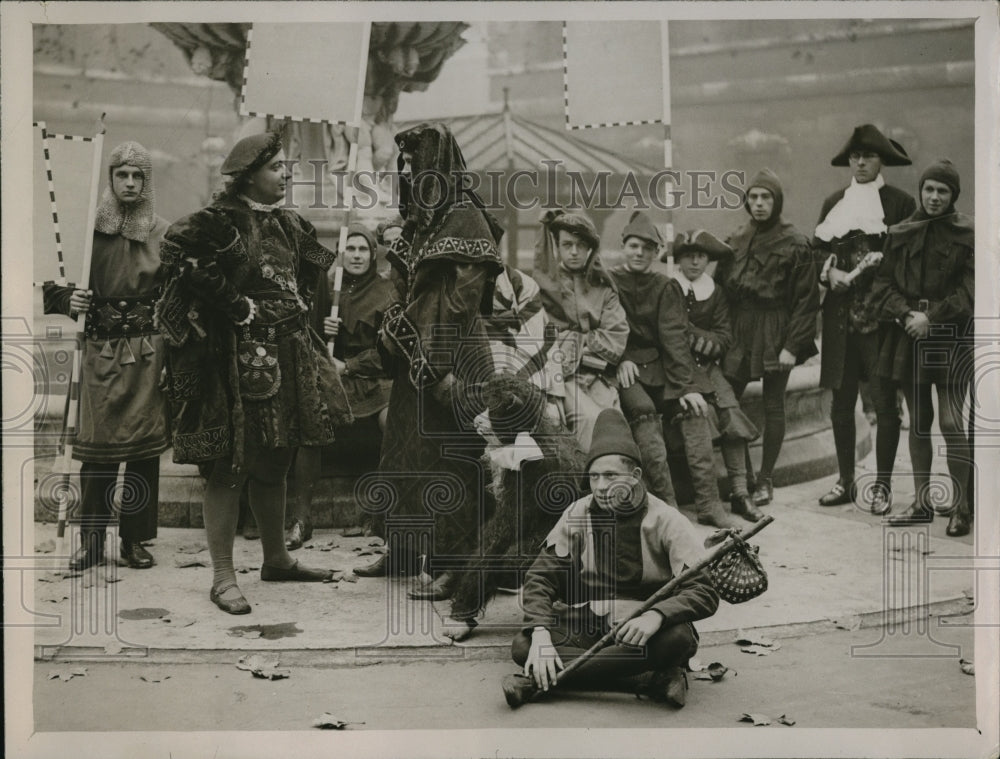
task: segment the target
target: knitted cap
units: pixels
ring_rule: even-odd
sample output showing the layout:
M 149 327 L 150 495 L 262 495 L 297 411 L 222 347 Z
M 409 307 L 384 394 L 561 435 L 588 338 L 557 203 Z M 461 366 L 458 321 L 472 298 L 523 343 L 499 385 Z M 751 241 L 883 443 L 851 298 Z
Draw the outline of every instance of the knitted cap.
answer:
M 918 185 L 918 192 L 921 192 L 924 182 L 929 179 L 941 182 L 947 185 L 953 193 L 952 202 L 956 201 L 960 192 L 960 178 L 958 173 L 952 162 L 948 159 L 941 159 L 925 169 L 920 178 Z
M 367 227 L 362 224 L 356 222 L 350 224 L 348 228 L 348 239 L 353 236 L 362 236 L 367 242 L 370 250 L 374 256 L 377 249 L 375 235 Z
M 748 213 L 750 212 L 748 198 L 749 191 L 753 188 L 762 188 L 768 190 L 774 198 L 775 203 L 771 218 L 773 219 L 780 215 L 783 207 L 783 192 L 779 178 L 773 171 L 768 168 L 763 168 L 754 175 L 748 183 L 744 195 L 744 206 Z
M 904 166 L 912 163 L 906 152 L 899 143 L 886 137 L 873 124 L 865 124 L 855 128 L 851 137 L 843 148 L 831 161 L 832 166 L 849 166 L 849 157 L 852 152 L 859 151 L 868 151 L 876 153 L 880 156 L 883 166 Z
M 596 459 L 606 455 L 621 455 L 629 457 L 639 465 L 641 461 L 641 453 L 638 446 L 633 439 L 629 425 L 622 413 L 616 409 L 604 409 L 599 415 L 596 421 L 593 433 L 591 445 L 586 464 L 587 471 Z
M 707 254 L 710 260 L 717 260 L 722 257 L 733 253 L 732 248 L 704 229 L 679 233 L 674 241 L 673 254 L 675 261 L 685 254 L 700 252 Z
M 230 176 L 252 172 L 259 168 L 276 155 L 282 148 L 282 143 L 280 135 L 274 132 L 266 132 L 243 138 L 235 144 L 223 163 L 220 170 L 223 175 Z
M 557 216 L 550 222 L 549 227 L 553 235 L 557 235 L 559 230 L 564 230 L 578 236 L 589 244 L 594 251 L 598 250 L 600 243 L 600 237 L 594 224 L 587 216 L 578 212 L 563 212 Z
M 623 232 L 622 239 L 623 244 L 630 237 L 636 237 L 642 240 L 652 243 L 657 246 L 661 246 L 665 243 L 659 230 L 644 212 L 640 211 L 635 211 L 631 216 L 628 223 Z

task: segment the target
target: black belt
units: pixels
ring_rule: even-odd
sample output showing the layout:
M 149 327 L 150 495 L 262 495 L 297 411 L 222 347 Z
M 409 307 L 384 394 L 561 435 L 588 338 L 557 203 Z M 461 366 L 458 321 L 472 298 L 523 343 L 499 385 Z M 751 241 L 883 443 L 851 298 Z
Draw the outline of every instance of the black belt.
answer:
M 157 332 L 153 323 L 153 309 L 159 294 L 152 295 L 121 297 L 97 297 L 93 299 L 86 315 L 84 330 L 87 337 L 93 340 L 102 340 L 151 335 Z
M 934 304 L 938 303 L 935 301 L 931 301 L 928 299 L 917 299 L 907 298 L 906 300 L 908 308 L 911 310 L 920 312 L 927 313 Z

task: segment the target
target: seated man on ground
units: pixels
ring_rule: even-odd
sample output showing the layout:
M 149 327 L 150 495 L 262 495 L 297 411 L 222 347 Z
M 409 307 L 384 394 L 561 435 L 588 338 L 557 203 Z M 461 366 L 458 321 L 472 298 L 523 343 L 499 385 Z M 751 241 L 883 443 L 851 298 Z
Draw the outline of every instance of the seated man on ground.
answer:
M 678 587 L 673 595 L 621 627 L 615 644 L 605 648 L 561 681 L 559 674 L 565 663 L 583 653 L 615 624 L 676 575 L 697 563 L 704 553 L 690 523 L 680 512 L 647 492 L 642 485 L 639 450 L 620 411 L 610 409 L 600 412 L 586 466 L 592 494 L 573 503 L 562 515 L 526 576 L 523 590 L 524 626 L 512 643 L 512 657 L 544 692 L 558 681 L 560 686 L 612 689 L 624 687 L 679 707 L 684 705 L 687 687 L 685 667 L 697 649 L 698 636 L 692 622 L 714 615 L 720 601 L 706 571 Z

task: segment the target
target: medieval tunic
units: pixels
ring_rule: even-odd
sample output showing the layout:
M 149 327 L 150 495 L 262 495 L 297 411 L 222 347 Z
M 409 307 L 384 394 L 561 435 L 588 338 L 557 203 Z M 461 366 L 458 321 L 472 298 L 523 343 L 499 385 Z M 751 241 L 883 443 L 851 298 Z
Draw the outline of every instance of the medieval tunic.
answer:
M 872 287 L 876 273 L 874 268 L 861 273 L 848 290 L 843 292 L 828 291 L 823 300 L 821 386 L 836 389 L 841 386 L 846 354 L 849 349 L 849 336 L 862 336 L 858 345 L 862 351 L 878 352 L 879 324 L 877 309 L 872 298 Z M 812 243 L 820 268 L 831 253 L 837 254 L 836 268 L 846 272 L 853 270 L 868 251 L 879 251 L 883 248 L 886 228 L 904 220 L 916 210 L 916 202 L 908 193 L 883 183 L 877 191 L 881 207 L 881 223 L 870 231 L 859 228 L 865 225 L 863 220 L 859 220 L 856 227 L 826 241 L 815 235 Z M 830 213 L 844 197 L 847 187 L 827 197 L 823 204 L 817 228 L 819 233 Z M 880 216 L 879 211 L 873 211 L 873 216 Z
M 682 296 L 665 275 L 657 272 L 635 272 L 622 268 L 610 272 L 618 290 L 618 295 L 628 319 L 628 333 L 627 344 L 621 360 L 632 360 L 639 368 L 639 382 L 649 388 L 662 388 L 661 397 L 652 400 L 659 405 L 663 401 L 675 400 L 691 392 L 706 393 L 713 391 L 704 374 L 696 374 L 687 338 L 688 320 Z
M 568 507 L 546 539 L 544 546 L 525 578 L 523 589 L 524 631 L 539 626 L 553 626 L 553 620 L 573 610 L 586 607 L 609 624 L 622 620 L 657 590 L 686 568 L 692 566 L 703 557 L 703 552 L 686 517 L 653 495 L 644 494 L 644 504 L 632 514 L 609 514 L 597 508 L 592 496 L 586 496 Z M 673 595 L 652 607 L 664 617 L 661 631 L 673 625 L 692 622 L 711 616 L 718 607 L 718 596 L 704 572 L 677 588 Z
M 721 262 L 718 281 L 728 297 L 733 323 L 733 343 L 723 359 L 722 367 L 725 375 L 741 382 L 759 379 L 766 373 L 782 371 L 777 359 L 782 349 L 790 350 L 799 365 L 818 352 L 814 341 L 819 300 L 816 269 L 807 238 L 779 217 L 760 225 L 751 220 L 726 241 L 735 250 L 732 259 Z
M 174 459 L 179 463 L 194 463 L 232 456 L 238 470 L 245 450 L 327 445 L 334 440 L 333 426 L 352 420 L 344 391 L 319 337 L 307 326 L 306 315 L 317 277 L 331 265 L 336 255 L 318 243 L 313 226 L 293 212 L 234 199 L 222 199 L 172 225 L 164 240 L 164 260 L 173 265 L 171 286 L 158 308 L 158 318 L 172 346 L 168 382 L 173 412 Z M 258 312 L 248 326 L 237 326 L 234 309 L 246 296 L 254 301 Z
M 879 376 L 906 383 L 966 383 L 971 373 L 972 345 L 970 326 L 974 311 L 974 222 L 971 217 L 957 212 L 931 218 L 919 209 L 907 220 L 890 228 L 884 251 L 885 255 L 876 277 L 874 291 L 882 318 L 893 321 L 881 345 L 878 366 Z M 908 313 L 917 310 L 926 311 L 932 329 L 927 339 L 915 341 L 906 334 L 902 325 Z
M 393 300 L 394 290 L 391 282 L 378 274 L 374 258 L 367 272 L 361 275 L 352 275 L 344 270 L 339 305 L 340 328 L 334 343 L 334 357 L 346 363 L 341 378 L 354 418 L 359 419 L 376 414 L 388 405 L 392 381 L 382 364 L 382 359 L 377 349 L 378 335 L 386 310 Z M 322 275 L 314 301 L 315 316 L 313 323 L 318 333 L 322 334 L 323 317 L 330 313 L 331 296 L 327 275 Z
M 616 406 L 618 402 L 616 388 L 605 378 L 605 373 L 617 366 L 626 347 L 629 329 L 624 310 L 613 287 L 606 284 L 595 284 L 589 281 L 589 269 L 572 272 L 559 265 L 553 275 L 535 271 L 534 275 L 541 291 L 542 304 L 551 323 L 557 331 L 556 344 L 549 353 L 549 365 L 546 371 L 547 393 L 557 397 L 565 397 L 575 391 L 568 391 L 564 386 L 569 380 L 600 409 Z
M 160 258 L 160 243 L 168 224 L 160 217 L 155 217 L 145 243 L 117 234 L 105 234 L 95 230 L 90 282 L 94 297 L 85 322 L 85 340 L 82 350 L 78 431 L 74 441 L 73 458 L 84 462 L 111 463 L 148 459 L 157 456 L 169 447 L 166 400 L 158 387 L 165 354 L 163 341 L 153 324 L 153 304 L 164 281 Z M 70 314 L 70 298 L 74 288 L 49 285 L 44 290 L 44 312 Z
M 493 283 L 502 268 L 497 247 L 501 231 L 485 213 L 471 204 L 457 203 L 449 208 L 439 228 L 423 229 L 410 222 L 389 250 L 400 300 L 391 306 L 384 321 L 381 342 L 393 380 L 378 475 L 391 494 L 388 511 L 385 529 L 391 546 L 395 529 L 406 530 L 416 522 L 433 529 L 432 553 L 436 558 L 471 554 L 483 519 L 484 483 L 478 462 L 484 444 L 471 423 L 481 409 L 475 398 L 477 387 L 494 373 L 488 338 L 480 318 L 489 313 L 493 297 Z
M 728 439 L 752 441 L 759 436 L 759 431 L 743 412 L 731 386 L 723 374 L 719 359 L 694 352 L 693 348 L 698 338 L 703 338 L 718 346 L 723 355 L 730 349 L 733 339 L 728 306 L 724 292 L 707 273 L 702 273 L 693 283 L 677 270 L 671 284 L 679 290 L 687 309 L 691 348 L 699 387 L 708 386 L 708 390 L 703 392 L 710 405 L 709 421 L 714 426 L 713 439 L 723 436 Z

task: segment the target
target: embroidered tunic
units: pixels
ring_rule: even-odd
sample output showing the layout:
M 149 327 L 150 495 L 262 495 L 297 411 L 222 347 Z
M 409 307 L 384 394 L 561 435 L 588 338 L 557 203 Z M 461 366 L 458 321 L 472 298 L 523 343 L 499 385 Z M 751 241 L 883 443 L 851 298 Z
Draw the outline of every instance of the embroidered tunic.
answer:
M 163 341 L 153 325 L 153 304 L 165 279 L 160 260 L 160 242 L 168 225 L 162 218 L 155 217 L 146 242 L 131 240 L 119 234 L 95 233 L 89 286 L 93 291 L 92 304 L 85 321 L 85 340 L 82 350 L 78 427 L 73 449 L 73 459 L 95 463 L 111 463 L 147 459 L 158 455 L 169 447 L 166 400 L 159 388 L 165 353 Z M 44 288 L 44 312 L 70 315 L 70 298 L 74 288 L 49 285 Z
M 269 448 L 327 445 L 334 440 L 333 426 L 352 421 L 346 396 L 321 339 L 305 322 L 318 274 L 330 266 L 336 255 L 318 243 L 313 226 L 293 212 L 264 206 L 254 209 L 241 200 L 224 199 L 172 225 L 164 240 L 164 260 L 172 264 L 172 281 L 158 308 L 158 317 L 171 344 L 168 383 L 174 417 L 174 458 L 179 464 L 209 461 L 233 453 L 235 467 L 240 466 L 245 446 Z M 255 302 L 258 311 L 249 326 L 236 326 L 238 309 L 246 296 Z

